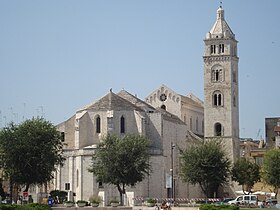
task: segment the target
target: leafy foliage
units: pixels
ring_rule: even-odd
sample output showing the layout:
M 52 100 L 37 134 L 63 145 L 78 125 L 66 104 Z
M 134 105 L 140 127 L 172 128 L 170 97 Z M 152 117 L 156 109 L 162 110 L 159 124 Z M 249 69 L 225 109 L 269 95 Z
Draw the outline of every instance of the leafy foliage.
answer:
M 63 201 L 66 201 L 67 197 L 67 193 L 66 191 L 54 190 L 50 192 L 51 197 L 53 198 L 55 203 L 57 204 L 61 204 L 65 202 Z
M 94 203 L 97 204 L 101 203 L 102 199 L 100 196 L 96 195 L 92 195 L 92 197 L 91 195 L 89 199 L 90 203 Z
M 244 157 L 239 159 L 234 163 L 232 170 L 232 180 L 238 182 L 239 185 L 242 185 L 242 189 L 245 195 L 245 191 L 249 192 L 248 193 L 248 195 L 251 191 L 251 190 L 256 182 L 260 181 L 260 169 L 258 165 L 254 163 L 251 162 Z
M 16 204 L 8 205 L 3 205 L 5 204 L 0 205 L 0 210 L 51 210 L 51 206 L 50 208 L 49 206 L 44 204 L 32 203 L 33 204 L 19 205 L 14 205 Z
M 132 186 L 144 179 L 146 174 L 148 174 L 150 168 L 149 161 L 149 142 L 144 136 L 136 135 L 126 135 L 122 137 L 118 137 L 114 135 L 109 135 L 104 138 L 98 146 L 97 151 L 93 159 L 92 165 L 89 171 L 93 173 L 97 178 L 97 180 L 106 183 L 115 185 L 119 189 L 121 204 L 122 202 L 122 194 L 125 194 L 125 186 Z
M 43 184 L 49 181 L 53 178 L 53 172 L 56 166 L 63 163 L 64 159 L 62 156 L 62 145 L 60 133 L 56 129 L 51 123 L 41 118 L 33 118 L 33 119 L 24 121 L 22 124 L 18 125 L 11 124 L 0 132 L 0 163 L 5 175 L 11 179 L 15 183 L 21 185 L 25 185 L 26 189 L 23 191 L 27 191 L 30 185 L 35 184 Z
M 213 197 L 215 192 L 217 193 L 219 187 L 227 182 L 229 175 L 230 169 L 230 162 L 222 148 L 221 142 L 214 140 L 206 141 L 203 143 L 190 146 L 187 150 L 181 150 L 181 176 L 185 182 L 188 182 L 192 184 L 199 184 L 202 190 L 207 197 Z
M 262 169 L 262 177 L 265 182 L 270 185 L 274 187 L 274 191 L 277 195 L 278 191 L 278 188 L 280 188 L 280 150 L 278 149 L 274 149 L 267 151 L 264 156 L 264 163 Z
M 221 205 L 205 204 L 204 204 L 200 206 L 199 209 L 200 210 L 238 210 L 240 209 L 239 206 L 231 205 L 223 205 L 225 204 Z

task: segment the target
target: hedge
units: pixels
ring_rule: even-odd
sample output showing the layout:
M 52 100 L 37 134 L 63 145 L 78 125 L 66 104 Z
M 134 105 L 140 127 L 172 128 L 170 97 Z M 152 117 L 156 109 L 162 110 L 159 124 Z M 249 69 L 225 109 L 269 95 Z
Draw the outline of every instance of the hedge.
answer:
M 0 210 L 51 210 L 51 206 L 50 208 L 49 206 L 44 204 L 32 203 L 33 204 L 17 205 L 16 204 L 8 205 L 4 204 L 0 205 Z
M 204 204 L 200 206 L 199 209 L 200 210 L 238 210 L 240 209 L 239 206 L 231 205 L 224 205 L 226 204 L 218 205 L 208 204 Z

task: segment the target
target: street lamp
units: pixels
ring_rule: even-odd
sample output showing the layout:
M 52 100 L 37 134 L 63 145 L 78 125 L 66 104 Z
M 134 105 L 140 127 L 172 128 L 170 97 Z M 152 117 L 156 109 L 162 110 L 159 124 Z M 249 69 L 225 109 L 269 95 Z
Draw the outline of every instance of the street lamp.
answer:
M 171 196 L 173 204 L 174 204 L 175 200 L 175 193 L 174 186 L 175 188 L 174 183 L 174 158 L 173 149 L 175 148 L 175 144 L 171 142 L 171 171 L 170 169 L 171 173 Z

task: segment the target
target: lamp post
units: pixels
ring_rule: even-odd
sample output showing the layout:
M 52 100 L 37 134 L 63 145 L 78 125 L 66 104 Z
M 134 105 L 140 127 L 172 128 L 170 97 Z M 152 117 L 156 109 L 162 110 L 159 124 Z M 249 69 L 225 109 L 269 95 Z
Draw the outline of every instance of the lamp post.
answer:
M 171 142 L 171 195 L 173 205 L 175 201 L 175 197 L 174 184 L 174 156 L 173 149 L 175 148 L 175 144 Z

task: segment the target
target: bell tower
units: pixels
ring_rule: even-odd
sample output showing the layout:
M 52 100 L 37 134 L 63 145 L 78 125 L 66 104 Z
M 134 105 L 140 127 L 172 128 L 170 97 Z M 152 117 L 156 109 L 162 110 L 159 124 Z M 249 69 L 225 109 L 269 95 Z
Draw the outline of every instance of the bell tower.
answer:
M 238 77 L 238 63 L 239 59 L 237 55 L 237 41 L 234 34 L 227 23 L 224 18 L 224 10 L 221 5 L 217 11 L 217 16 L 216 21 L 211 30 L 207 33 L 204 41 L 205 47 L 203 59 L 204 59 L 204 118 L 205 126 L 204 135 L 206 140 L 220 139 L 222 141 L 226 151 L 231 161 L 235 161 L 238 156 L 239 158 L 239 110 Z

